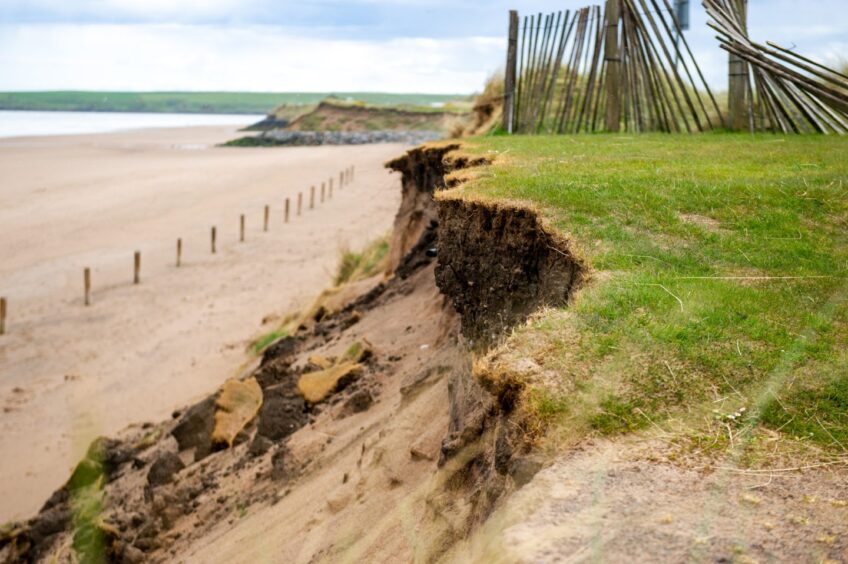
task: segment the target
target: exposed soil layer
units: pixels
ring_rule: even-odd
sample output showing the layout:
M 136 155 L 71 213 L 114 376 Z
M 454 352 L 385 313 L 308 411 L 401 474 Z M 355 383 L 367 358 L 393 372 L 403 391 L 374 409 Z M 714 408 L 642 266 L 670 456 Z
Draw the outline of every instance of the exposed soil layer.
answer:
M 522 208 L 448 198 L 439 201 L 438 213 L 439 229 L 439 259 L 436 271 L 436 282 L 442 292 L 449 297 L 462 319 L 463 334 L 477 345 L 485 346 L 495 342 L 504 331 L 522 322 L 533 312 L 543 306 L 564 306 L 581 281 L 584 268 L 572 254 L 567 243 L 560 237 L 544 229 L 533 211 Z
M 466 334 L 481 344 L 542 304 L 564 304 L 579 278 L 579 269 L 563 242 L 548 234 L 529 211 L 452 201 L 435 204 L 433 194 L 446 187 L 448 172 L 484 161 L 448 156 L 456 147 L 418 148 L 387 165 L 403 173 L 403 200 L 394 228 L 391 275 L 329 314 L 323 307 L 293 335 L 268 347 L 259 366 L 241 379 L 262 390 L 259 411 L 240 428 L 228 428 L 228 441 L 212 440 L 224 406 L 220 391 L 162 423 L 132 427 L 116 439 L 98 440 L 67 482 L 32 520 L 0 531 L 0 561 L 72 560 L 76 555 L 125 562 L 186 560 L 252 562 L 272 553 L 282 561 L 401 561 L 437 559 L 486 519 L 505 495 L 529 480 L 539 467 L 511 420 L 515 404 L 483 388 L 472 374 L 472 356 L 459 332 L 459 320 L 451 301 L 463 309 Z M 305 400 L 304 381 L 347 363 L 356 363 L 355 377 L 343 378 Z M 401 534 L 410 520 L 426 525 L 416 536 Z M 80 511 L 79 499 L 92 500 L 97 511 Z

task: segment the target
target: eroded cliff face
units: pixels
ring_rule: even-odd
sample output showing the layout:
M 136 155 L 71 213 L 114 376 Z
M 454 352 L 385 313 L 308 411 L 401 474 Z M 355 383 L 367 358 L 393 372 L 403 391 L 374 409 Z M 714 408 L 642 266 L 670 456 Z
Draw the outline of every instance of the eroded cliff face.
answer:
M 505 496 L 530 479 L 540 467 L 517 423 L 520 381 L 501 386 L 479 380 L 473 373 L 474 359 L 539 306 L 565 304 L 581 279 L 581 268 L 564 241 L 547 231 L 530 210 L 433 196 L 451 185 L 450 172 L 484 164 L 486 160 L 462 156 L 455 145 L 417 148 L 387 165 L 402 173 L 403 198 L 392 239 L 390 275 L 348 287 L 314 310 L 293 335 L 271 345 L 258 367 L 165 422 L 133 427 L 117 438 L 98 441 L 66 485 L 51 498 L 37 517 L 0 532 L 0 561 L 71 561 L 78 557 L 123 562 L 182 560 L 248 562 L 266 559 L 291 562 L 335 561 L 341 558 L 377 561 L 437 561 L 486 519 Z M 222 442 L 221 422 L 229 426 Z

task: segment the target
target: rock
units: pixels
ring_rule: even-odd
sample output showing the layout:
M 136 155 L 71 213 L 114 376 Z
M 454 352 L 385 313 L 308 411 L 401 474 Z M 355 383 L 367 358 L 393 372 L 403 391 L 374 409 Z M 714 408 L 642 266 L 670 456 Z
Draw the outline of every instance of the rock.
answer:
M 186 467 L 178 455 L 170 452 L 166 452 L 157 458 L 151 466 L 147 476 L 147 483 L 154 487 L 163 485 L 171 482 L 176 474 Z
M 340 492 L 336 492 L 327 499 L 327 506 L 332 513 L 337 513 L 345 508 L 349 504 L 352 499 L 352 494 L 347 491 L 342 491 Z
M 225 383 L 216 403 L 217 409 L 215 416 L 215 424 L 211 439 L 213 445 L 232 447 L 236 438 L 246 425 L 256 417 L 262 405 L 263 393 L 255 378 L 251 378 L 245 381 L 231 380 Z
M 350 145 L 355 145 L 379 143 L 401 143 L 411 145 L 418 145 L 443 138 L 443 133 L 432 131 L 368 131 L 356 132 L 334 131 L 305 131 L 271 130 L 256 137 L 239 140 L 241 144 L 288 146 Z
M 315 369 L 321 370 L 325 370 L 331 368 L 334 364 L 334 362 L 326 357 L 321 355 L 313 355 L 308 358 L 307 362 L 309 366 Z
M 290 453 L 286 448 L 282 448 L 273 454 L 271 459 L 272 465 L 271 475 L 272 479 L 277 481 L 288 480 L 292 478 L 296 475 L 296 469 L 291 457 Z
M 254 438 L 248 450 L 248 455 L 252 457 L 258 457 L 263 455 L 269 451 L 273 447 L 274 443 L 264 436 L 257 434 Z
M 307 423 L 308 419 L 304 398 L 300 394 L 294 382 L 292 381 L 267 388 L 263 392 L 263 404 L 259 414 L 259 420 L 257 434 L 257 438 L 261 436 L 272 441 L 279 441 L 287 437 Z
M 211 451 L 211 438 L 215 423 L 215 414 L 216 408 L 214 395 L 187 410 L 171 433 L 176 440 L 181 451 L 195 448 L 195 461 L 199 461 L 206 457 Z
M 268 346 L 264 352 L 260 366 L 263 366 L 274 360 L 282 359 L 290 361 L 297 349 L 298 339 L 291 337 L 285 337 Z
M 363 369 L 361 364 L 349 361 L 344 362 L 325 370 L 305 374 L 298 380 L 298 388 L 303 397 L 309 402 L 313 404 L 321 402 L 331 394 L 340 391 L 361 376 Z
M 368 390 L 358 390 L 351 395 L 345 402 L 342 408 L 342 415 L 350 415 L 367 411 L 373 403 L 373 398 Z

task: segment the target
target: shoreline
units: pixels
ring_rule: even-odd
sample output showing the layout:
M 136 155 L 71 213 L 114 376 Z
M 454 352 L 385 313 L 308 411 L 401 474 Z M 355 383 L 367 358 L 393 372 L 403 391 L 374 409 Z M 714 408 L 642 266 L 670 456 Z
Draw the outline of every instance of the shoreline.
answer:
M 156 129 L 176 130 L 190 128 L 213 127 L 225 127 L 238 128 L 237 133 L 265 117 L 254 114 L 155 113 L 123 112 L 28 111 L 0 110 L 0 140 L 28 138 L 41 138 L 58 136 L 132 133 Z

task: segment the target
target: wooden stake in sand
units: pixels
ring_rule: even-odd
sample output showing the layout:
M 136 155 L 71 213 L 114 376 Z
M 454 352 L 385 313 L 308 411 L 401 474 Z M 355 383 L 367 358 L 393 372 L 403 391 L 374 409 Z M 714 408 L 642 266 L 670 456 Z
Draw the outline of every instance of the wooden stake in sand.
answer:
M 240 220 L 240 242 L 244 242 L 245 238 L 245 215 L 241 213 Z
M 344 172 L 340 172 L 339 175 L 339 189 L 342 189 L 344 185 Z
M 333 193 L 333 178 L 330 178 L 329 180 L 329 184 L 328 199 L 332 199 Z
M 290 202 L 289 198 L 285 198 L 284 213 L 284 219 L 285 223 L 289 223 L 290 207 Z
M 90 268 L 84 268 L 84 305 L 89 307 L 90 303 L 91 283 L 91 275 Z
M 134 254 L 134 284 L 136 285 L 140 284 L 141 252 L 137 250 Z
M 312 186 L 310 190 L 310 209 L 314 209 L 315 203 L 315 186 Z
M 270 208 L 267 204 L 264 209 L 264 220 L 263 229 L 266 233 L 268 231 L 269 223 Z
M 320 198 L 320 202 L 324 204 L 325 199 L 326 183 L 322 181 L 321 187 Z
M 6 322 L 7 306 L 7 302 L 5 297 L 0 297 L 0 335 L 4 335 L 6 330 Z
M 216 253 L 216 227 L 213 226 L 211 229 L 211 253 L 214 254 Z
M 181 265 L 182 249 L 182 239 L 178 237 L 177 241 L 176 254 L 176 267 L 180 267 Z
M 302 191 L 298 193 L 297 208 L 297 215 L 299 216 L 301 215 L 303 196 Z

